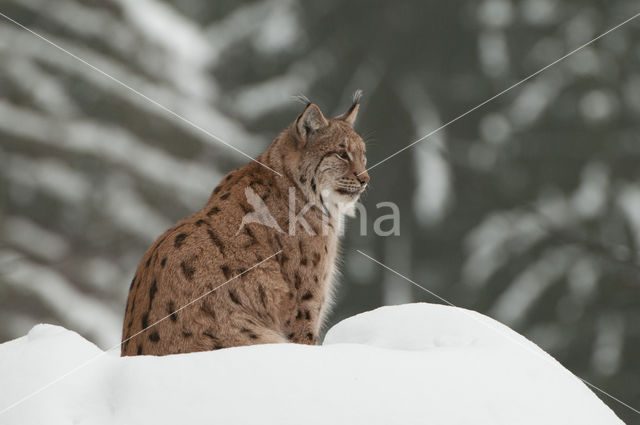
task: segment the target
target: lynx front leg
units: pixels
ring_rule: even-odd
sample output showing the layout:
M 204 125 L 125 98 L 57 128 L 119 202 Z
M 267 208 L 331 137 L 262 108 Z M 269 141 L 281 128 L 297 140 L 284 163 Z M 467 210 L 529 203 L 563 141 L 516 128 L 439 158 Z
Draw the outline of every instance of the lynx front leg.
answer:
M 280 333 L 269 328 L 248 325 L 236 328 L 230 330 L 228 335 L 224 342 L 228 347 L 260 344 L 269 344 L 284 343 L 288 342 Z
M 298 305 L 293 313 L 286 323 L 287 325 L 285 330 L 288 340 L 291 342 L 303 344 L 315 345 L 317 340 L 319 313 L 320 309 L 320 305 L 316 303 L 304 303 Z

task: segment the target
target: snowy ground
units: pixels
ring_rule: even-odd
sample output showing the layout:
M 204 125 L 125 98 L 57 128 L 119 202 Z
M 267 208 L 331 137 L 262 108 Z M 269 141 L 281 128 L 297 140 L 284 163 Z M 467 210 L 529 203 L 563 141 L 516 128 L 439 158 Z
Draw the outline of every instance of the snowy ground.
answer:
M 355 316 L 338 324 L 328 332 L 323 347 L 287 344 L 241 347 L 210 352 L 158 357 L 120 358 L 114 351 L 105 354 L 21 404 L 0 415 L 0 424 L 212 424 L 596 424 L 601 425 L 623 423 L 583 383 L 535 345 L 510 329 L 487 317 L 467 310 L 431 304 L 411 304 L 382 308 Z M 51 325 L 38 325 L 23 337 L 0 345 L 0 410 L 103 352 L 93 344 L 71 331 Z

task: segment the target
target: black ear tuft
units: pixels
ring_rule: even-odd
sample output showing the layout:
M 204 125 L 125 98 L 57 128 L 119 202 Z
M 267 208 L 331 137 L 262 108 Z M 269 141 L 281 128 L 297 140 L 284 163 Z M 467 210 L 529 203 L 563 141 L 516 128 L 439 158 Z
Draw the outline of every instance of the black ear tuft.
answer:
M 358 89 L 354 94 L 352 104 L 348 110 L 343 114 L 336 118 L 347 122 L 352 126 L 353 126 L 357 117 L 359 106 L 360 100 L 363 94 L 362 90 Z
M 361 99 L 363 95 L 363 91 L 361 89 L 357 89 L 354 94 L 353 96 L 353 100 L 351 109 L 355 108 L 354 107 L 360 103 L 360 99 Z
M 293 95 L 293 99 L 298 102 L 302 104 L 306 107 L 310 105 L 312 103 L 309 99 L 308 97 L 303 94 L 298 94 L 294 96 Z

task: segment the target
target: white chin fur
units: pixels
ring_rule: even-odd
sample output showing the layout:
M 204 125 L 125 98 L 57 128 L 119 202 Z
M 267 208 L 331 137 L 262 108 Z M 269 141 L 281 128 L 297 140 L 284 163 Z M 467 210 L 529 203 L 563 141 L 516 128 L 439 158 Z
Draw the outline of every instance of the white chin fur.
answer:
M 356 213 L 355 208 L 355 204 L 357 200 L 357 198 L 350 202 L 342 205 L 342 209 L 341 210 L 342 214 L 346 215 L 350 217 L 355 217 Z
M 325 190 L 322 192 L 326 203 L 326 207 L 328 208 L 332 215 L 339 216 L 346 215 L 352 217 L 356 215 L 355 206 L 359 196 L 351 197 L 352 196 L 343 195 L 333 190 Z

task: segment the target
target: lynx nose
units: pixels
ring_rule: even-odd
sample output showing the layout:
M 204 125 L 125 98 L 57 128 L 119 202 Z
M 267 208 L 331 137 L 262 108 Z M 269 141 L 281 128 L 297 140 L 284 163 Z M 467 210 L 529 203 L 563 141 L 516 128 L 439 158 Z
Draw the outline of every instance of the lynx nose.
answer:
M 366 170 L 360 173 L 354 172 L 356 178 L 360 183 L 362 187 L 365 187 L 368 183 L 370 179 L 370 178 Z

